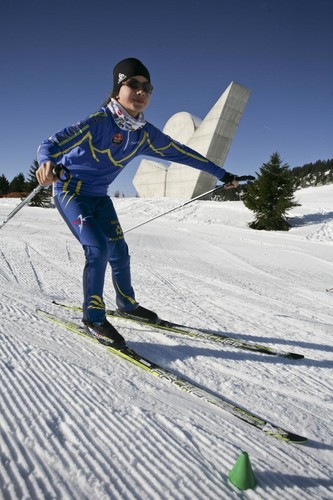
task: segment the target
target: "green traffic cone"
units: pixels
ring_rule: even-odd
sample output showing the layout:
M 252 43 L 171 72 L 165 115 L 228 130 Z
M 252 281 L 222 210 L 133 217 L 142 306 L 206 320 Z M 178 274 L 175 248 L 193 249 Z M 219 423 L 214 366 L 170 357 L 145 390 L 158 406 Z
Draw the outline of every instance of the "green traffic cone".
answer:
M 241 490 L 254 489 L 256 485 L 256 479 L 252 469 L 248 454 L 247 452 L 242 452 L 228 476 L 231 483 Z

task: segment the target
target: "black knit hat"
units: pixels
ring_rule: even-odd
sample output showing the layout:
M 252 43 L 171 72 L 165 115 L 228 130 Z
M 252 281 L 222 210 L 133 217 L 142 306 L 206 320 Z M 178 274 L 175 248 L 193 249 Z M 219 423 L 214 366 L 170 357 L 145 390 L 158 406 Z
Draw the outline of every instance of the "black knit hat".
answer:
M 144 76 L 150 84 L 150 75 L 148 69 L 144 66 L 142 62 L 135 58 L 128 58 L 121 61 L 114 67 L 113 72 L 113 94 L 116 95 L 118 94 L 122 83 L 132 77 L 137 76 Z

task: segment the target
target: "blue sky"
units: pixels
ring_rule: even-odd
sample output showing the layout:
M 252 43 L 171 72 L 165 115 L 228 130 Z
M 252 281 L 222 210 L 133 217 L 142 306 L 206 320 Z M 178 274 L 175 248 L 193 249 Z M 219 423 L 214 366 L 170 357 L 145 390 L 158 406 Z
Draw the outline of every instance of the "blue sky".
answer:
M 10 180 L 20 172 L 28 173 L 40 142 L 56 131 L 87 116 L 98 109 L 112 85 L 112 69 L 117 62 L 126 57 L 139 57 L 149 69 L 155 89 L 150 104 L 145 113 L 146 119 L 162 129 L 170 116 L 179 111 L 187 111 L 203 119 L 232 80 L 251 89 L 250 97 L 224 166 L 227 170 L 237 174 L 255 174 L 276 150 L 290 167 L 333 157 L 333 2 L 329 0 L 169 0 L 165 2 L 141 0 L 108 1 L 66 0 L 10 0 L 0 5 L 0 62 L 1 66 L 0 121 L 0 172 Z M 112 189 L 129 194 L 135 194 L 132 179 L 140 160 L 134 160 L 119 176 Z

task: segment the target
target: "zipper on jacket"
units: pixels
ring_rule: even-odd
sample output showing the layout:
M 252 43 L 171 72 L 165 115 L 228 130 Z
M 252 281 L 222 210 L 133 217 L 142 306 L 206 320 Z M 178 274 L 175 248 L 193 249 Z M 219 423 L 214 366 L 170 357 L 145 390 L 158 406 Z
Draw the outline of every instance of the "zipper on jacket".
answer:
M 130 131 L 128 131 L 127 134 L 127 138 L 126 143 L 124 147 L 124 151 L 126 150 L 129 142 Z

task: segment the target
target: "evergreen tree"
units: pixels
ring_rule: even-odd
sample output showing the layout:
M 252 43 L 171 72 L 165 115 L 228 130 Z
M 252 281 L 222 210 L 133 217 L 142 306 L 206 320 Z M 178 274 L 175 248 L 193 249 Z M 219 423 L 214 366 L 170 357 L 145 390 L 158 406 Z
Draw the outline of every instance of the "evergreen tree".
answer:
M 32 200 L 29 205 L 43 208 L 49 205 L 52 194 L 52 187 L 50 186 L 44 188 L 37 193 Z M 36 171 L 38 168 L 38 163 L 36 159 L 35 159 L 32 164 L 29 171 L 27 180 L 26 185 L 27 185 L 27 189 L 30 193 L 32 191 L 39 185 L 36 176 Z
M 0 196 L 3 195 L 7 194 L 9 191 L 9 185 L 10 185 L 8 180 L 3 173 L 0 177 Z
M 18 193 L 26 192 L 26 185 L 25 178 L 23 173 L 19 173 L 18 175 L 14 177 L 10 183 L 9 188 L 9 192 L 20 192 Z
M 259 230 L 281 230 L 288 231 L 291 227 L 286 218 L 286 213 L 293 207 L 299 206 L 294 200 L 293 196 L 295 188 L 293 181 L 289 173 L 289 165 L 283 164 L 277 152 L 271 155 L 270 162 L 264 164 L 261 168 L 256 181 L 248 185 L 245 193 L 242 198 L 246 207 L 253 211 L 256 215 L 256 219 L 248 225 L 252 228 Z

